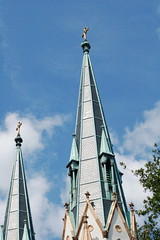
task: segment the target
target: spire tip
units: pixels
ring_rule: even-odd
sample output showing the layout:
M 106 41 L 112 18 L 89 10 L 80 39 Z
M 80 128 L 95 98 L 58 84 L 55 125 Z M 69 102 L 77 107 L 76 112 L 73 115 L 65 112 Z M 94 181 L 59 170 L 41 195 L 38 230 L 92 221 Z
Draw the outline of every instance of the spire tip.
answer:
M 89 28 L 88 27 L 84 27 L 84 30 L 82 34 L 82 38 L 84 38 L 84 41 L 87 41 L 87 33 L 89 30 Z
M 89 28 L 87 27 L 85 27 L 83 33 L 82 32 L 82 37 L 84 40 L 82 44 L 81 45 L 82 48 L 84 53 L 87 53 L 85 52 L 89 53 L 89 50 L 91 47 L 88 41 L 87 40 L 87 33 L 89 30 Z
M 17 136 L 20 136 L 20 129 L 22 125 L 22 123 L 20 122 L 18 122 L 16 130 L 17 132 Z
M 17 132 L 17 137 L 15 138 L 16 146 L 21 146 L 21 144 L 23 141 L 20 135 L 20 129 L 22 125 L 22 123 L 20 122 L 18 122 L 16 130 Z

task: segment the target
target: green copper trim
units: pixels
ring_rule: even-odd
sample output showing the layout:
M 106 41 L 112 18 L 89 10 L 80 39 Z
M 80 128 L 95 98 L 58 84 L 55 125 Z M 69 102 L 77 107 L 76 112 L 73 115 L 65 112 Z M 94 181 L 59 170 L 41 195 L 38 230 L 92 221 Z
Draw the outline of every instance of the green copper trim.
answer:
M 108 139 L 106 137 L 105 130 L 104 126 L 100 127 L 102 128 L 101 143 L 100 148 L 100 155 L 104 153 L 112 155 L 114 154 L 110 151 L 108 141 L 107 142 Z
M 71 135 L 73 136 L 73 138 L 71 150 L 70 157 L 70 161 L 73 160 L 79 161 L 77 160 L 79 160 L 78 157 L 79 159 L 78 153 L 76 141 L 75 139 L 76 135 L 75 134 Z
M 88 41 L 86 39 L 81 45 L 82 48 L 84 53 L 86 53 L 87 52 L 88 54 L 91 47 Z
M 121 182 L 121 178 L 116 162 L 115 163 L 115 176 L 117 180 L 117 186 L 119 190 L 119 195 L 121 200 L 120 200 L 122 204 L 122 206 L 124 213 L 126 221 L 129 227 L 129 225 L 128 210 L 126 201 L 124 193 Z
M 76 201 L 77 199 L 77 181 L 78 183 L 77 177 L 79 165 L 79 156 L 76 141 L 76 135 L 74 134 L 72 135 L 73 137 L 71 151 L 70 156 L 70 160 L 66 167 L 68 168 L 68 174 L 70 178 L 69 198 L 69 209 L 72 210 L 74 209 L 77 203 Z M 73 214 L 70 215 L 73 216 Z
M 28 232 L 27 223 L 28 222 L 24 221 L 24 228 L 22 240 L 30 240 L 30 239 Z

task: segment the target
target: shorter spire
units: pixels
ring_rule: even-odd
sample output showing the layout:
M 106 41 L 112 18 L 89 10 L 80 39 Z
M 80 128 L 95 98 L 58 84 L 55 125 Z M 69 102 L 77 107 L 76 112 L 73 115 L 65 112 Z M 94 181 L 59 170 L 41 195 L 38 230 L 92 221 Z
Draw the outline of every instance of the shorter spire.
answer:
M 3 236 L 2 240 L 9 240 L 13 238 L 15 235 L 14 239 L 23 240 L 35 240 L 34 232 L 31 213 L 27 188 L 23 160 L 22 152 L 21 148 L 21 144 L 23 141 L 20 135 L 20 128 L 22 124 L 22 123 L 19 122 L 17 127 L 16 130 L 18 131 L 17 135 L 15 139 L 16 145 L 16 150 L 15 159 L 11 180 L 10 188 L 6 210 L 4 225 Z M 27 224 L 24 223 L 25 219 L 27 220 Z M 10 227 L 13 226 L 15 227 Z
M 30 240 L 29 234 L 28 233 L 27 222 L 28 221 L 24 220 L 24 228 L 22 240 Z
M 73 160 L 79 161 L 78 160 L 78 153 L 76 141 L 75 139 L 76 135 L 74 134 L 72 135 L 73 137 L 72 145 L 70 157 L 70 161 Z
M 100 155 L 104 153 L 112 155 L 114 154 L 110 151 L 108 143 L 105 132 L 105 129 L 103 125 L 101 126 L 102 130 L 101 140 L 100 151 Z

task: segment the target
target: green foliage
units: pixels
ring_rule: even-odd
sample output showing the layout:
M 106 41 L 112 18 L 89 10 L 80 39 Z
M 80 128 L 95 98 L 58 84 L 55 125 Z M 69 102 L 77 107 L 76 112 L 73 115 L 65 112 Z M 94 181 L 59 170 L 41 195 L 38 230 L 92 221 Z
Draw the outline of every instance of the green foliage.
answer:
M 133 172 L 137 176 L 145 191 L 149 191 L 151 192 L 151 196 L 147 196 L 147 198 L 143 200 L 144 205 L 144 209 L 142 210 L 136 211 L 139 216 L 145 216 L 146 220 L 145 222 L 144 220 L 144 225 L 139 228 L 138 230 L 139 234 L 139 238 L 142 240 L 159 240 L 160 238 L 160 223 L 158 222 L 160 219 L 160 150 L 157 145 L 156 143 L 153 152 L 153 159 L 147 162 L 144 166 L 144 168 L 141 168 Z
M 144 225 L 138 228 L 138 236 L 140 240 L 160 240 L 160 149 L 159 149 L 157 144 L 156 143 L 153 150 L 153 159 L 147 162 L 144 166 L 144 167 L 134 171 L 132 170 L 130 171 L 138 177 L 140 182 L 144 189 L 144 191 L 148 191 L 151 192 L 151 196 L 147 196 L 146 199 L 143 200 L 144 206 L 143 210 L 137 210 L 136 213 L 140 216 L 144 216 L 145 218 Z M 120 161 L 120 165 L 125 169 L 128 169 L 125 163 L 121 162 Z

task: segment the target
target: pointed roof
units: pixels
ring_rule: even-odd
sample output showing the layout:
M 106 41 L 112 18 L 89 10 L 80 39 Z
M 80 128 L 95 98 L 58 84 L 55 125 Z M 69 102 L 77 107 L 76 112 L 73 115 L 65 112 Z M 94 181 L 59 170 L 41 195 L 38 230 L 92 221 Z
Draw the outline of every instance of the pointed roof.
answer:
M 122 187 L 121 177 L 116 162 L 108 129 L 106 122 L 94 74 L 89 54 L 91 46 L 86 37 L 81 45 L 83 52 L 83 57 L 80 81 L 79 97 L 77 111 L 76 125 L 75 130 L 76 136 L 73 140 L 71 153 L 70 162 L 67 166 L 71 166 L 71 162 L 72 158 L 77 158 L 77 162 L 78 172 L 74 172 L 74 174 L 69 173 L 71 181 L 70 196 L 70 206 L 69 213 L 74 216 L 75 227 L 77 227 L 82 216 L 85 199 L 84 194 L 88 190 L 91 194 L 91 201 L 93 201 L 95 205 L 95 211 L 103 226 L 106 224 L 109 212 L 112 202 L 112 193 L 116 191 L 119 203 L 126 220 L 128 211 Z
M 24 228 L 22 240 L 30 240 L 30 239 L 27 226 L 27 222 L 25 220 L 24 222 Z
M 96 132 L 95 132 L 98 148 L 98 152 L 99 154 L 100 147 L 101 131 L 102 133 L 101 127 L 103 126 L 107 140 L 108 148 L 111 153 L 113 153 L 112 144 L 110 138 L 108 129 L 106 124 L 102 106 L 97 86 L 91 62 L 89 55 L 89 51 L 91 47 L 89 42 L 86 39 L 81 45 L 82 49 L 84 53 L 83 57 L 81 75 L 80 86 L 79 97 L 77 113 L 76 130 L 76 140 L 78 144 L 78 150 L 79 148 L 79 142 L 82 135 L 82 133 L 80 137 L 80 134 L 82 130 L 82 124 L 83 126 L 82 120 L 84 119 L 93 118 L 94 120 L 94 126 L 90 125 L 86 127 L 90 128 L 94 127 Z
M 31 213 L 27 188 L 26 180 L 23 161 L 21 146 L 21 145 L 23 141 L 20 135 L 20 128 L 18 129 L 17 127 L 18 133 L 16 139 L 15 137 L 16 147 L 16 153 L 15 160 L 13 168 L 11 180 L 7 206 L 6 211 L 4 225 L 4 240 L 22 240 L 22 238 L 24 230 L 24 220 L 28 221 L 27 222 L 28 227 L 29 231 L 29 239 L 31 240 L 35 240 L 34 232 Z
M 74 160 L 78 161 L 78 153 L 76 141 L 75 139 L 76 135 L 75 134 L 71 135 L 73 136 L 72 147 L 71 148 L 70 161 Z
M 66 204 L 64 205 L 66 209 L 66 211 L 64 219 L 63 218 L 64 224 L 62 234 L 62 239 L 66 239 L 68 236 L 68 232 L 70 232 L 70 237 L 71 239 L 74 238 L 75 233 L 74 232 L 74 227 L 73 227 L 71 219 L 69 214 L 68 209 L 69 204 L 68 203 L 64 203 Z
M 106 227 L 108 234 L 108 236 L 109 240 L 111 236 L 114 236 L 117 240 L 117 238 L 119 235 L 119 233 L 123 232 L 123 239 L 133 240 L 131 233 L 129 230 L 129 227 L 128 227 L 123 214 L 119 206 L 116 198 L 115 198 L 112 203 L 111 207 L 110 212 L 106 226 Z M 119 224 L 116 224 L 117 223 Z
M 101 129 L 102 128 L 101 140 L 100 149 L 100 155 L 104 153 L 107 154 L 113 155 L 113 154 L 110 150 L 109 148 L 108 139 L 106 138 L 105 129 L 103 125 L 102 125 Z

